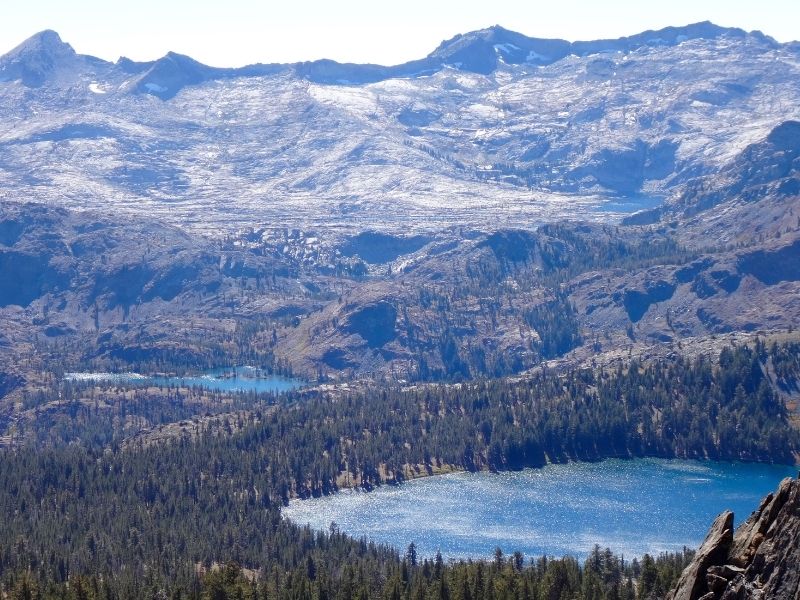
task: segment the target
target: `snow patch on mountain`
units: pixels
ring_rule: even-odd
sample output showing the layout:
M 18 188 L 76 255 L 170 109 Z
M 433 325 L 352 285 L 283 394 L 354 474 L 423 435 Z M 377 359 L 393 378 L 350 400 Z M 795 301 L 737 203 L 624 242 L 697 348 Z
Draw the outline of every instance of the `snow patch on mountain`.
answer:
M 761 36 L 702 27 L 586 46 L 523 37 L 496 27 L 443 44 L 442 54 L 398 68 L 320 62 L 298 66 L 257 65 L 243 69 L 215 69 L 174 53 L 148 64 L 121 59 L 113 64 L 81 56 L 50 35 L 43 40 L 58 56 L 39 88 L 32 88 L 11 71 L 29 51 L 10 53 L 0 63 L 0 178 L 1 200 L 33 199 L 80 208 L 142 212 L 215 233 L 254 225 L 352 228 L 380 224 L 401 231 L 446 227 L 458 223 L 487 223 L 509 214 L 517 227 L 557 218 L 586 216 L 605 200 L 619 202 L 621 196 L 662 197 L 678 191 L 689 179 L 713 171 L 784 119 L 800 118 L 800 63 L 796 51 Z M 469 70 L 471 60 L 504 58 L 486 73 Z M 441 66 L 462 51 L 463 69 Z M 344 78 L 357 83 L 338 85 L 320 82 Z M 645 42 L 656 37 L 670 42 L 650 47 Z M 34 56 L 48 55 L 34 42 Z

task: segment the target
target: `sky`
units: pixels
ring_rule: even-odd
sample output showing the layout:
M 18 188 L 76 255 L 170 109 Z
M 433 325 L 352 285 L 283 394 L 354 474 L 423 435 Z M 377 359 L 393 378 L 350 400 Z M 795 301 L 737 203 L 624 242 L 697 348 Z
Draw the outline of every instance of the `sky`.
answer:
M 395 3 L 372 0 L 165 0 L 0 0 L 4 4 L 0 21 L 0 55 L 40 30 L 54 29 L 80 53 L 115 61 L 121 55 L 137 60 L 153 60 L 172 50 L 214 66 L 241 66 L 254 63 L 289 62 L 329 58 L 344 62 L 399 63 L 426 56 L 443 40 L 453 35 L 497 24 L 532 37 L 556 37 L 570 40 L 620 37 L 651 29 L 709 20 L 724 26 L 758 29 L 780 41 L 800 40 L 800 2 L 793 0 L 675 0 L 657 2 L 638 0 L 404 0 Z

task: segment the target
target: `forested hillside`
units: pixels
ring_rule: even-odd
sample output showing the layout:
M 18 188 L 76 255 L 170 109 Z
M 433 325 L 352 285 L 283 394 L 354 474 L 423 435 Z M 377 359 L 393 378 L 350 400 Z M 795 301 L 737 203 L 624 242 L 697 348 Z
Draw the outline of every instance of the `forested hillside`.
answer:
M 517 529 L 476 560 L 453 561 L 352 538 L 347 525 L 316 531 L 289 522 L 284 507 L 349 488 L 371 489 L 447 472 L 509 471 L 572 462 L 646 457 L 798 464 L 800 454 L 800 43 L 703 22 L 618 38 L 580 42 L 533 38 L 496 26 L 456 35 L 417 60 L 393 66 L 317 61 L 223 69 L 171 51 L 156 61 L 107 60 L 79 53 L 52 30 L 41 31 L 0 56 L 0 600 L 134 598 L 543 600 L 660 599 L 692 557 L 691 551 L 634 560 L 599 547 L 584 559 L 523 556 L 505 543 L 528 537 Z M 672 485 L 660 497 L 677 502 L 678 537 L 658 548 L 681 548 L 690 506 Z M 618 504 L 598 518 L 599 491 L 590 491 L 591 524 L 631 516 Z M 259 393 L 280 375 L 289 393 Z M 194 11 L 174 12 L 187 33 Z M 511 506 L 485 501 L 504 520 Z M 524 508 L 524 519 L 560 525 L 551 515 L 536 519 Z M 567 504 L 562 482 L 550 495 Z M 309 51 L 306 32 L 293 38 Z
M 236 430 L 209 430 L 195 437 L 183 436 L 147 443 L 145 437 L 123 446 L 90 436 L 82 439 L 77 424 L 73 437 L 52 439 L 48 448 L 26 445 L 4 451 L 0 483 L 0 509 L 6 517 L 0 548 L 0 576 L 7 590 L 31 589 L 76 597 L 125 597 L 159 593 L 273 597 L 433 597 L 437 598 L 552 597 L 588 592 L 589 597 L 633 597 L 631 578 L 638 578 L 643 589 L 666 589 L 689 556 L 663 557 L 656 565 L 648 556 L 638 566 L 609 555 L 581 567 L 574 559 L 529 563 L 516 556 L 494 562 L 446 565 L 400 558 L 396 550 L 353 540 L 338 532 L 316 533 L 282 520 L 279 507 L 290 497 L 333 492 L 339 485 L 370 485 L 403 479 L 437 469 L 511 469 L 554 461 L 622 456 L 667 456 L 786 461 L 800 448 L 797 432 L 789 424 L 787 410 L 767 371 L 779 373 L 782 384 L 796 381 L 797 346 L 758 346 L 725 349 L 714 362 L 704 358 L 631 363 L 595 371 L 543 372 L 527 380 L 419 387 L 317 397 L 292 396 L 252 410 L 251 418 Z M 95 428 L 97 419 L 113 419 L 113 413 L 76 403 L 75 422 Z M 201 576 L 205 566 L 230 563 L 229 567 Z

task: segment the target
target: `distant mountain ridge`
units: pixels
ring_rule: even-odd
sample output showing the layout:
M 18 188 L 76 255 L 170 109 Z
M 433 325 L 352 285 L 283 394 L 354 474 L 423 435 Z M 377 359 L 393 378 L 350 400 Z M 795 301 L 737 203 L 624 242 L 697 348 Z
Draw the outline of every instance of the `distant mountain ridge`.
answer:
M 706 21 L 679 27 L 670 27 L 615 39 L 570 42 L 565 40 L 532 38 L 496 25 L 488 28 L 457 35 L 443 42 L 425 58 L 391 66 L 368 64 L 341 63 L 328 59 L 286 64 L 254 64 L 239 68 L 221 68 L 207 66 L 187 56 L 172 52 L 155 61 L 139 62 L 123 57 L 114 63 L 86 55 L 80 55 L 54 31 L 47 30 L 37 33 L 0 58 L 0 82 L 17 80 L 29 87 L 39 87 L 51 82 L 88 72 L 111 79 L 120 79 L 133 74 L 135 79 L 129 87 L 133 92 L 149 94 L 167 100 L 175 96 L 183 87 L 213 80 L 290 73 L 315 83 L 330 84 L 359 84 L 372 83 L 392 78 L 407 78 L 433 74 L 449 67 L 467 72 L 487 75 L 493 72 L 502 64 L 541 66 L 552 64 L 570 55 L 583 57 L 604 52 L 627 52 L 650 46 L 672 46 L 688 40 L 726 37 L 743 40 L 749 36 L 763 44 L 778 48 L 778 42 L 758 31 L 748 32 L 742 29 L 721 27 Z
M 456 225 L 482 225 L 501 217 L 504 226 L 517 227 L 565 218 L 614 219 L 692 193 L 693 181 L 729 168 L 732 184 L 737 170 L 730 160 L 782 123 L 800 120 L 800 46 L 780 43 L 760 33 L 702 23 L 611 40 L 572 42 L 531 38 L 495 25 L 445 40 L 426 57 L 399 65 L 345 64 L 327 60 L 289 64 L 259 64 L 235 69 L 212 67 L 175 52 L 145 63 L 122 57 L 114 63 L 78 53 L 54 31 L 42 31 L 0 58 L 0 200 L 34 200 L 77 209 L 142 211 L 175 224 L 212 233 L 257 225 L 391 232 L 428 233 Z M 785 163 L 788 155 L 769 145 L 761 162 L 768 171 L 772 160 Z M 795 181 L 788 177 L 782 190 L 791 194 Z

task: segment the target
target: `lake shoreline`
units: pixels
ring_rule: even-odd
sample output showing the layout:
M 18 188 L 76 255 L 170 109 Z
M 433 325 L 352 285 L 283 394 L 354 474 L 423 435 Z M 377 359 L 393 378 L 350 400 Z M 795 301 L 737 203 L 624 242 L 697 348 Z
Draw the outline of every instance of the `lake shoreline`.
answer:
M 642 455 L 616 454 L 593 458 L 571 458 L 561 461 L 548 459 L 544 464 L 532 464 L 519 467 L 502 469 L 492 469 L 485 467 L 472 470 L 461 466 L 444 463 L 436 465 L 404 465 L 403 478 L 385 477 L 389 472 L 384 464 L 379 465 L 378 471 L 382 478 L 378 485 L 362 485 L 358 477 L 350 477 L 342 473 L 338 476 L 335 489 L 329 492 L 316 495 L 308 494 L 300 495 L 292 488 L 288 501 L 325 497 L 344 491 L 355 490 L 370 492 L 383 486 L 399 486 L 413 481 L 457 473 L 493 473 L 497 474 L 518 472 L 528 470 L 539 470 L 549 466 L 581 463 L 594 464 L 610 460 L 630 461 L 652 459 L 752 465 L 767 465 L 793 467 L 800 469 L 800 455 L 795 455 L 795 463 L 786 463 L 773 461 L 736 459 L 736 460 L 672 456 L 653 454 Z
M 440 549 L 448 559 L 487 558 L 496 546 L 508 553 L 518 550 L 529 556 L 584 556 L 595 543 L 628 557 L 677 551 L 685 546 L 695 547 L 701 542 L 715 516 L 725 509 L 735 510 L 737 526 L 757 507 L 763 495 L 773 490 L 784 477 L 797 477 L 796 465 L 769 465 L 754 463 L 651 458 L 627 460 L 615 458 L 592 462 L 551 463 L 541 468 L 498 472 L 453 471 L 406 480 L 409 486 L 390 485 L 368 490 L 364 488 L 342 489 L 341 493 L 304 500 L 296 499 L 283 508 L 282 515 L 297 524 L 307 524 L 316 529 L 327 529 L 333 521 L 344 533 L 403 548 L 413 541 L 424 555 Z
M 168 375 L 159 373 L 146 375 L 134 372 L 114 373 L 108 372 L 70 372 L 64 374 L 63 381 L 100 384 L 105 383 L 133 387 L 171 387 L 179 389 L 190 389 L 194 387 L 200 387 L 212 392 L 249 393 L 281 393 L 295 390 L 308 385 L 308 382 L 295 378 L 269 373 L 259 368 L 247 366 L 237 366 L 235 367 L 220 367 L 189 375 Z

